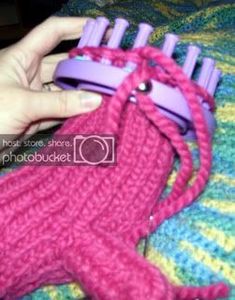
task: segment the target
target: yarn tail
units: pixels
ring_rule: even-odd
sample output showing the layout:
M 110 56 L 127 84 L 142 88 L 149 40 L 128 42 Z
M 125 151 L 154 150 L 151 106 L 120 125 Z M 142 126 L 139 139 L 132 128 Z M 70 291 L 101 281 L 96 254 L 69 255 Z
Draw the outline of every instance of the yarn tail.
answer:
M 76 282 L 80 283 L 86 293 L 94 299 L 99 300 L 128 300 L 132 299 L 147 300 L 171 300 L 175 299 L 173 293 L 173 287 L 159 270 L 146 261 L 142 256 L 135 252 L 135 249 L 130 248 L 116 237 L 110 234 L 102 232 L 98 230 L 86 230 L 84 233 L 79 235 L 75 243 L 72 242 L 71 247 L 64 250 L 64 266 L 66 270 Z

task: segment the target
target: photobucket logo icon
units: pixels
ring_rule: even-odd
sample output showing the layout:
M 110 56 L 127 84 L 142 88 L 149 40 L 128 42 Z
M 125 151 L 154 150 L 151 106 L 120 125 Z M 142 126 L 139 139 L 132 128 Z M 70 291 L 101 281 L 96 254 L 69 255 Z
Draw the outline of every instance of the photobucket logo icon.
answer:
M 77 135 L 74 139 L 74 162 L 78 164 L 88 165 L 115 164 L 115 138 L 111 136 L 97 135 Z

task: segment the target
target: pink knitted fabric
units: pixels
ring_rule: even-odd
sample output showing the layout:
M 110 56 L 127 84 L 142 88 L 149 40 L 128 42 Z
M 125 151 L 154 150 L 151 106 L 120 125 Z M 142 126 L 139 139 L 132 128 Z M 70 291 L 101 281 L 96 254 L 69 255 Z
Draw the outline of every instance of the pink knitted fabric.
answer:
M 79 282 L 87 294 L 98 300 L 186 300 L 198 298 L 206 300 L 211 300 L 228 296 L 228 287 L 222 283 L 207 287 L 177 287 L 171 284 L 160 270 L 152 265 L 136 252 L 135 248 L 140 238 L 149 234 L 166 219 L 181 211 L 184 207 L 192 203 L 203 189 L 208 179 L 211 163 L 211 142 L 199 101 L 199 95 L 213 106 L 213 101 L 206 92 L 190 81 L 172 59 L 166 57 L 157 49 L 148 47 L 130 51 L 86 48 L 81 50 L 76 49 L 71 52 L 71 57 L 83 53 L 98 60 L 104 57 L 112 60 L 114 64 L 122 66 L 128 61 L 135 62 L 139 67 L 122 84 L 112 98 L 103 96 L 103 107 L 92 113 L 69 119 L 57 134 L 95 134 L 114 133 L 117 139 L 117 165 L 105 167 L 101 166 L 57 167 L 35 167 L 25 166 L 0 180 L 0 299 L 14 299 L 24 295 L 43 285 L 71 282 Z M 186 98 L 193 117 L 200 154 L 200 166 L 193 184 L 189 188 L 187 183 L 192 174 L 193 168 L 191 155 L 188 147 L 175 124 L 162 115 L 146 94 L 142 93 L 136 88 L 151 77 L 167 84 L 178 87 Z M 175 183 L 171 192 L 166 199 L 159 201 L 173 163 L 175 151 L 181 159 L 181 166 Z M 129 95 L 136 89 L 137 105 L 128 101 Z M 154 68 L 148 64 L 149 58 L 157 64 Z

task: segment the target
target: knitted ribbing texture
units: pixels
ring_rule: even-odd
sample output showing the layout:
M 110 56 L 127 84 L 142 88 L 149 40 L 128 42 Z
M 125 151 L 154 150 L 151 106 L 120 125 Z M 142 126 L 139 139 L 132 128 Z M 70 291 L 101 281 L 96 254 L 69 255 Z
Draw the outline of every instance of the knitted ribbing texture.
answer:
M 166 57 L 157 49 L 148 47 L 129 51 L 87 48 L 72 50 L 70 57 L 82 54 L 88 55 L 95 60 L 107 58 L 117 65 L 122 66 L 128 61 L 136 63 L 137 67 L 120 86 L 112 98 L 104 96 L 101 108 L 92 113 L 69 119 L 56 134 L 115 134 L 117 142 L 117 164 L 112 166 L 82 166 L 24 167 L 8 175 L 0 181 L 1 194 L 0 199 L 0 297 L 6 299 L 15 299 L 28 293 L 43 285 L 78 281 L 83 288 L 93 299 L 106 300 L 129 300 L 133 299 L 166 300 L 195 299 L 210 300 L 228 296 L 228 287 L 222 283 L 207 287 L 176 287 L 171 284 L 160 270 L 153 266 L 134 250 L 138 241 L 156 229 L 165 219 L 169 218 L 193 202 L 204 188 L 209 176 L 211 163 L 211 142 L 199 99 L 203 97 L 213 107 L 213 101 L 207 93 L 188 79 L 172 59 Z M 187 186 L 192 174 L 193 164 L 189 149 L 175 124 L 162 115 L 149 97 L 138 90 L 139 84 L 152 78 L 179 88 L 187 101 L 192 115 L 200 153 L 200 167 L 192 186 Z M 172 192 L 164 199 L 160 198 L 173 164 L 175 151 L 182 161 Z M 137 104 L 130 103 L 127 98 L 136 90 Z M 149 58 L 157 64 L 153 67 L 148 64 Z

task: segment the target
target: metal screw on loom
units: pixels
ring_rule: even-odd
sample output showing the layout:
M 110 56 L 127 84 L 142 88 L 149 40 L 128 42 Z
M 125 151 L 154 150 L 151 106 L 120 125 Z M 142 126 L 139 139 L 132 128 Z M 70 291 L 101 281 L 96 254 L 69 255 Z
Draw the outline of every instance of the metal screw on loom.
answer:
M 151 81 L 148 81 L 140 83 L 138 87 L 134 90 L 132 95 L 129 98 L 130 101 L 135 102 L 136 102 L 136 98 L 135 97 L 136 93 L 141 93 L 146 94 L 150 93 L 152 89 L 152 85 Z
M 152 88 L 152 84 L 151 81 L 145 81 L 147 82 L 143 82 L 138 86 L 137 91 L 138 92 L 144 93 L 145 94 L 149 94 L 147 93 L 151 92 Z

